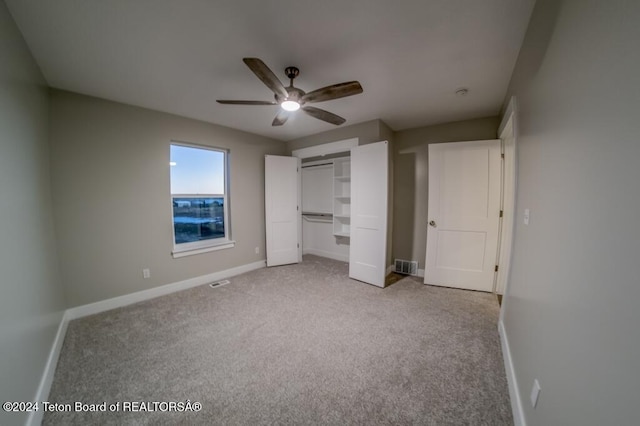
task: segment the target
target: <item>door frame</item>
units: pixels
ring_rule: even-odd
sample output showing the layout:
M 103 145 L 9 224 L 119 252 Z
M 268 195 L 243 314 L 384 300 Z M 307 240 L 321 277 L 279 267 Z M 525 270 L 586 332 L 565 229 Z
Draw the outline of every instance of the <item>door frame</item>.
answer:
M 517 102 L 516 97 L 512 96 L 503 115 L 498 131 L 498 136 L 502 142 L 502 149 L 505 156 L 502 169 L 508 172 L 503 174 L 502 195 L 503 217 L 500 224 L 499 257 L 498 256 L 499 265 L 494 292 L 502 291 L 503 296 L 500 314 L 500 322 L 502 322 L 508 297 L 511 266 L 511 256 L 513 249 L 513 242 L 517 218 L 517 206 L 516 202 L 518 165 L 517 158 L 517 136 L 518 132 L 517 113 Z
M 291 156 L 300 158 L 301 159 L 317 157 L 323 157 L 327 155 L 350 152 L 351 148 L 359 146 L 359 138 L 351 138 L 347 139 L 313 146 L 306 148 L 298 149 L 292 151 Z

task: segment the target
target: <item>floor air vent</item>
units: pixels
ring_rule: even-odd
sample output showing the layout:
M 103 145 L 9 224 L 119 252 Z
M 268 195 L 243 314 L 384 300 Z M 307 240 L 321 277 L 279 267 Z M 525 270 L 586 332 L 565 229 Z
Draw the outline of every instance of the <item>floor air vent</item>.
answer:
M 230 281 L 226 279 L 224 280 L 222 280 L 211 283 L 209 285 L 211 288 L 215 288 L 220 287 L 225 285 L 230 284 Z
M 417 275 L 418 271 L 418 261 L 412 261 L 397 259 L 395 259 L 395 272 L 397 273 L 411 275 Z

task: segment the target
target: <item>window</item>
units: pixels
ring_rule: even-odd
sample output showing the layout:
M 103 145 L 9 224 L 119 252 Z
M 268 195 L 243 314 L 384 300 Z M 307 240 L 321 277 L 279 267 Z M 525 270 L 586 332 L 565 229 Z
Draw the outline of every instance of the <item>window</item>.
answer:
M 173 254 L 176 257 L 233 247 L 234 242 L 230 240 L 229 229 L 229 218 L 227 170 L 227 151 L 221 149 L 200 147 L 176 143 L 171 143 L 170 151 L 171 189 L 174 245 Z

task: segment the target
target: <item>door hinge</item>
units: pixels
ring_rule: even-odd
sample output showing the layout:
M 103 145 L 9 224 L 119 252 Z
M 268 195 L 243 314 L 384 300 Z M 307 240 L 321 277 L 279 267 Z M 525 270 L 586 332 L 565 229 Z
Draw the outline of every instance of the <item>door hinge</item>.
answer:
M 499 268 L 498 265 L 495 265 L 495 270 L 493 271 L 497 272 Z
M 299 211 L 299 206 L 297 206 L 297 211 Z
M 499 217 L 502 218 L 503 216 L 503 210 L 500 210 Z
M 298 242 L 297 247 L 298 249 L 300 247 Z
M 501 153 L 501 158 L 504 159 L 505 158 L 505 154 L 503 153 Z

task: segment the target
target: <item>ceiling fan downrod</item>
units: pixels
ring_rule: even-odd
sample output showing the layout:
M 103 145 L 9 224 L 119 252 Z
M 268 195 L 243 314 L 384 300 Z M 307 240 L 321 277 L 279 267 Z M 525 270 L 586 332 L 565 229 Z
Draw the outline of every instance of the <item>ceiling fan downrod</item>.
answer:
M 285 74 L 290 80 L 290 87 L 293 87 L 293 81 L 299 74 L 299 70 L 298 68 L 293 66 L 288 66 L 290 67 L 285 68 Z

